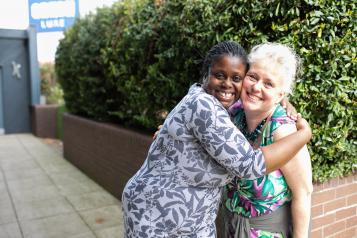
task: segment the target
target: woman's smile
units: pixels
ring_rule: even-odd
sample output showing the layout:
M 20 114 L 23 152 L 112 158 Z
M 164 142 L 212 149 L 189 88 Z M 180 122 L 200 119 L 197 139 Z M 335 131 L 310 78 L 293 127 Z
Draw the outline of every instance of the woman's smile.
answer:
M 262 98 L 256 95 L 254 95 L 250 93 L 247 92 L 246 94 L 247 94 L 249 100 L 253 101 L 254 102 L 258 102 L 264 100 Z
M 227 101 L 234 100 L 235 100 L 235 93 L 222 91 L 216 91 L 217 95 L 217 99 L 218 97 L 223 99 L 224 100 L 229 100 Z

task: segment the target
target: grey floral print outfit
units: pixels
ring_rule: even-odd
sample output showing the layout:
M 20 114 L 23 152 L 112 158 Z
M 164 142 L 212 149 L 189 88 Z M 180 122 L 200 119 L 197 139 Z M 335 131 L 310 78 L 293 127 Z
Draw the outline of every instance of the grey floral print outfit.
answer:
M 260 150 L 253 150 L 242 134 L 231 121 L 228 112 L 215 97 L 206 93 L 201 86 L 195 84 L 190 89 L 188 93 L 170 113 L 165 121 L 159 134 L 150 147 L 147 158 L 140 170 L 129 180 L 124 189 L 122 197 L 124 220 L 125 238 L 143 238 L 147 237 L 168 238 L 208 238 L 216 236 L 215 221 L 221 197 L 222 188 L 236 176 L 248 179 L 252 179 L 263 176 L 266 170 L 263 156 Z

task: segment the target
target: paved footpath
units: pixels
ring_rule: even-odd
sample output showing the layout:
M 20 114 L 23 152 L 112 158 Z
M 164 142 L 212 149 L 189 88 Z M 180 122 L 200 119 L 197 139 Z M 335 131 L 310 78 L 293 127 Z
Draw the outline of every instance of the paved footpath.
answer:
M 121 202 L 111 195 L 62 157 L 61 153 L 52 148 L 31 134 L 16 134 L 0 136 L 0 238 L 123 238 L 123 232 Z

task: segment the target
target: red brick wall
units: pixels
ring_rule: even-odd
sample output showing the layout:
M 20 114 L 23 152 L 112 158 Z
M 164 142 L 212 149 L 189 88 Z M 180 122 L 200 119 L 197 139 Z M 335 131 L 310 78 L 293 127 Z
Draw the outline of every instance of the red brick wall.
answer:
M 314 191 L 312 197 L 312 238 L 348 238 L 357 237 L 357 172 L 356 174 L 341 178 L 334 178 L 327 182 L 314 185 Z

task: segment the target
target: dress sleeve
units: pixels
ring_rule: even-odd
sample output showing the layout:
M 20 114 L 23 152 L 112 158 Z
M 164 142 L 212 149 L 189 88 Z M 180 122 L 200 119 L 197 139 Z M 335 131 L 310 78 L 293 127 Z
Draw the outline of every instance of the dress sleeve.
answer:
M 239 177 L 249 179 L 254 179 L 265 175 L 266 169 L 265 162 L 261 149 L 253 150 L 253 149 L 243 135 L 232 122 L 227 111 L 213 96 L 206 94 L 202 94 L 192 100 L 188 103 L 186 118 L 186 125 L 191 131 L 204 148 L 218 163 L 224 167 L 231 173 Z

